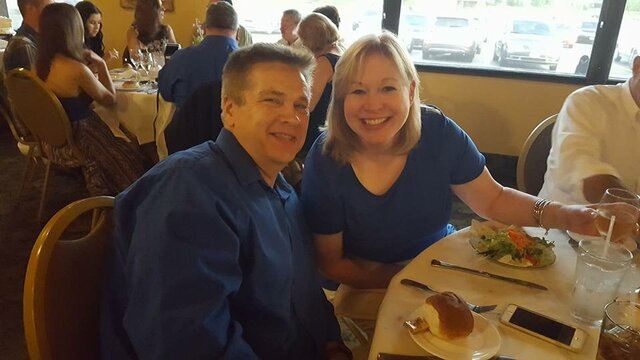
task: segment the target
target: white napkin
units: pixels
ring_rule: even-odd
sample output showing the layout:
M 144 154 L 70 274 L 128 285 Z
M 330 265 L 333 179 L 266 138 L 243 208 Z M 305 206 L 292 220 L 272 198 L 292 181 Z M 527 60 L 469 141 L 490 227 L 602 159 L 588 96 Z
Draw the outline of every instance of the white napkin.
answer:
M 113 80 L 129 80 L 137 78 L 140 74 L 135 70 L 131 68 L 122 68 L 120 69 L 115 69 L 110 71 L 111 76 Z

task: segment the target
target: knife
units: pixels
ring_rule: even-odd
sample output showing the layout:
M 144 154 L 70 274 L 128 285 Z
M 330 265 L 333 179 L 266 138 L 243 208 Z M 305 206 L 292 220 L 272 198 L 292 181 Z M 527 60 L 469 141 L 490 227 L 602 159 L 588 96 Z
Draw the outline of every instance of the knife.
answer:
M 385 353 L 379 353 L 377 357 L 378 360 L 441 360 L 441 358 L 436 356 L 430 355 L 405 355 Z M 492 360 L 514 360 L 516 359 L 511 357 L 505 356 L 497 356 L 492 358 Z
M 436 259 L 431 259 L 431 265 L 436 267 L 440 267 L 465 272 L 483 277 L 496 279 L 505 281 L 541 290 L 548 290 L 548 288 L 531 282 L 519 279 L 507 277 L 473 269 L 467 268 L 452 264 L 441 261 Z

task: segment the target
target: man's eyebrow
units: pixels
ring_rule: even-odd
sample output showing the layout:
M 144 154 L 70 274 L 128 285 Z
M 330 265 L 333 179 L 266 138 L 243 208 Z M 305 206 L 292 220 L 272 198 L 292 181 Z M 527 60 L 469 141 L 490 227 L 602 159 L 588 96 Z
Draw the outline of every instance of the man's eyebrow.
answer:
M 274 96 L 283 96 L 285 95 L 283 92 L 274 90 L 263 90 L 265 91 L 261 91 L 257 94 L 260 96 L 269 96 L 267 95 Z

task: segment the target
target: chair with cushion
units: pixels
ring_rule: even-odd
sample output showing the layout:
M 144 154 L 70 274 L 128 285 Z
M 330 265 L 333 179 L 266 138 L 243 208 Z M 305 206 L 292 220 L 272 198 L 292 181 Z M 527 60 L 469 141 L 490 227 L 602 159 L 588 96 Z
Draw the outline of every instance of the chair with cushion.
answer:
M 537 195 L 542 187 L 547 167 L 547 160 L 551 147 L 551 134 L 558 114 L 549 117 L 543 121 L 531 132 L 524 145 L 519 156 L 517 164 L 517 185 L 519 190 L 532 195 Z
M 103 196 L 89 198 L 77 201 L 67 206 L 54 215 L 43 228 L 35 243 L 30 256 L 25 279 L 23 302 L 23 319 L 28 352 L 31 359 L 96 359 L 100 358 L 99 335 L 99 308 L 106 251 L 109 247 L 113 226 L 111 216 L 115 198 Z M 89 233 L 77 239 L 67 240 L 70 232 L 78 227 L 80 215 L 93 211 L 92 218 L 86 217 L 86 225 L 91 225 Z M 70 231 L 70 224 L 74 224 Z
M 40 145 L 41 150 L 43 142 L 52 147 L 59 148 L 70 146 L 74 151 L 74 156 L 81 161 L 82 155 L 74 146 L 71 125 L 66 113 L 58 99 L 34 73 L 21 68 L 9 71 L 5 80 L 8 94 L 15 116 L 21 120 Z M 38 220 L 41 220 L 51 165 L 52 161 L 47 161 L 38 214 Z

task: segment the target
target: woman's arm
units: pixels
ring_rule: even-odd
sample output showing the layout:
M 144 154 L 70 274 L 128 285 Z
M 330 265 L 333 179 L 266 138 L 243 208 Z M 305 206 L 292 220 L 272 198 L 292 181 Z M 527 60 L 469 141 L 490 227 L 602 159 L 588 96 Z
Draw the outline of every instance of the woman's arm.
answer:
M 131 27 L 127 30 L 126 37 L 126 45 L 129 50 L 130 54 L 131 52 L 132 51 L 136 51 L 140 49 L 140 43 L 138 39 L 138 34 L 136 30 L 132 27 Z
M 177 41 L 175 37 L 174 31 L 173 31 L 171 26 L 170 25 L 166 25 L 167 29 L 167 39 L 169 43 L 177 43 Z
M 317 58 L 317 64 L 313 74 L 312 95 L 309 108 L 312 112 L 318 103 L 327 83 L 332 79 L 333 74 L 333 70 L 329 61 L 326 57 L 322 56 Z
M 322 273 L 331 280 L 349 285 L 356 288 L 386 288 L 391 280 L 403 267 L 395 264 L 386 264 L 360 259 L 352 259 L 344 257 L 343 246 L 343 238 L 342 233 L 337 233 L 328 235 L 314 234 L 314 242 L 316 250 L 317 262 Z
M 116 93 L 106 65 L 105 61 L 92 51 L 86 51 L 85 56 L 91 67 L 97 70 L 98 80 L 88 66 L 80 64 L 79 84 L 81 89 L 97 102 L 102 105 L 107 106 L 113 105 L 116 100 Z
M 481 175 L 469 182 L 464 184 L 451 186 L 454 193 L 475 212 L 484 218 L 498 221 L 507 224 L 513 224 L 523 226 L 539 226 L 533 216 L 533 208 L 538 198 L 516 190 L 502 186 L 494 180 L 489 172 L 485 167 Z M 545 207 L 541 221 L 544 227 L 562 229 L 584 234 L 597 235 L 598 233 L 594 222 L 596 214 L 593 210 L 585 206 L 567 206 L 553 202 Z

